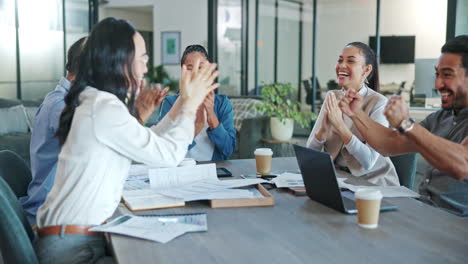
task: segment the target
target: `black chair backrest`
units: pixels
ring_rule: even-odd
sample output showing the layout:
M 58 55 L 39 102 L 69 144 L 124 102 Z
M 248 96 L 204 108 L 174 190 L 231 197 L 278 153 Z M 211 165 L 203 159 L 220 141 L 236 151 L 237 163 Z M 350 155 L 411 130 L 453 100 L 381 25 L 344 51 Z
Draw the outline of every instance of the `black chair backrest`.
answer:
M 4 180 L 0 178 L 1 191 L 0 192 L 0 247 L 1 253 L 4 263 L 29 263 L 34 264 L 38 262 L 31 240 L 23 224 L 14 208 L 11 204 L 11 197 L 15 196 Z
M 9 150 L 0 151 L 0 175 L 8 184 L 18 198 L 26 195 L 27 193 L 28 186 L 32 179 L 31 172 L 25 161 L 21 157 L 15 153 Z

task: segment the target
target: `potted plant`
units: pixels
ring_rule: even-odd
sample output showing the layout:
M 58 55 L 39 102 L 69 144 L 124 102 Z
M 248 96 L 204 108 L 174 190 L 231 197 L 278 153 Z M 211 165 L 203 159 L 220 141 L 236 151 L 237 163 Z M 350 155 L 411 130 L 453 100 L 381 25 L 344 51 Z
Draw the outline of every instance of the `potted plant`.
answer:
M 287 141 L 291 139 L 294 127 L 294 121 L 298 122 L 303 127 L 309 127 L 312 120 L 316 118 L 315 114 L 311 112 L 300 112 L 300 102 L 294 102 L 290 99 L 293 95 L 294 89 L 290 83 L 276 83 L 274 84 L 264 85 L 262 88 L 262 104 L 257 106 L 257 110 L 261 111 L 270 117 L 270 124 L 271 134 L 274 139 L 281 141 Z
M 175 80 L 171 78 L 166 70 L 163 66 L 164 65 L 160 65 L 155 67 L 150 66 L 147 73 L 146 78 L 147 78 L 149 83 L 152 83 L 161 84 L 162 87 L 169 87 L 169 90 L 174 93 L 178 91 L 178 80 Z

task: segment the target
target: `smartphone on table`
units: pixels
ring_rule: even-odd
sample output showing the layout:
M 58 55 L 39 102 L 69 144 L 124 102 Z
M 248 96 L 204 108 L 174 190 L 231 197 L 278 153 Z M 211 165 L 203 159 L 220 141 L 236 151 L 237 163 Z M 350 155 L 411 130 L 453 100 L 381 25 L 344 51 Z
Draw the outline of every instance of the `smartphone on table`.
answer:
M 217 176 L 220 177 L 232 177 L 232 173 L 228 170 L 225 168 L 217 168 L 216 170 L 217 172 Z

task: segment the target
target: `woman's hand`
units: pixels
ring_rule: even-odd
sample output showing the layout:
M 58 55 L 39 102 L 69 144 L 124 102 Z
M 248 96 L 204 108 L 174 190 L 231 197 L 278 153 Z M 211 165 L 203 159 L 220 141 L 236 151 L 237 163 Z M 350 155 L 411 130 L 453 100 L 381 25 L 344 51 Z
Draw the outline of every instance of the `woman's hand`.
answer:
M 363 99 L 361 95 L 355 90 L 351 88 L 346 92 L 346 93 L 339 103 L 339 106 L 343 113 L 349 117 L 352 118 L 357 112 L 361 110 L 362 100 Z
M 140 85 L 140 91 L 137 98 L 136 103 L 137 110 L 139 115 L 140 123 L 144 124 L 148 119 L 154 111 L 161 103 L 169 91 L 168 87 L 162 90 L 160 84 L 152 84 L 147 88 L 145 89 L 146 82 L 142 81 Z
M 215 63 L 204 63 L 200 68 L 200 61 L 201 60 L 197 59 L 191 72 L 187 69 L 185 65 L 182 66 L 182 71 L 180 83 L 180 96 L 183 105 L 182 110 L 191 111 L 195 113 L 208 94 L 219 86 L 219 84 L 213 82 L 219 73 L 215 70 L 217 66 Z
M 195 126 L 195 137 L 198 135 L 205 125 L 206 121 L 206 115 L 205 110 L 203 106 L 200 106 L 197 111 L 196 115 Z
M 219 125 L 219 121 L 215 113 L 214 108 L 214 91 L 211 91 L 206 97 L 202 104 L 202 105 L 204 108 L 207 115 L 207 121 L 209 126 L 211 130 L 216 129 Z
M 335 96 L 334 93 L 330 93 L 329 98 L 326 103 L 326 107 L 328 119 L 330 123 L 335 129 L 345 144 L 349 143 L 352 137 L 352 133 L 351 132 L 344 122 L 343 117 L 343 115 L 339 107 Z
M 331 127 L 326 108 L 322 108 L 321 112 L 322 111 L 324 111 L 322 120 L 321 122 L 319 131 L 315 134 L 315 138 L 319 141 L 321 141 L 325 140 L 328 136 L 331 130 Z M 330 97 L 327 97 L 324 103 L 326 104 L 328 102 L 329 98 Z

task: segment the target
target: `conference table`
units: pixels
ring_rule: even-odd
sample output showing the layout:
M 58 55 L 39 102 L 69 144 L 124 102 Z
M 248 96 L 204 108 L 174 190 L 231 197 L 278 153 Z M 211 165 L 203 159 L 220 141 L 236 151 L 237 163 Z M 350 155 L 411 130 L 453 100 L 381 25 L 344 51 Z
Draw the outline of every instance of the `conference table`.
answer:
M 346 215 L 318 203 L 305 196 L 298 197 L 280 190 L 273 189 L 268 191 L 275 197 L 275 207 L 235 208 L 211 209 L 206 201 L 190 202 L 184 207 L 141 212 L 135 214 L 148 214 L 207 213 L 208 232 L 188 233 L 164 244 L 112 234 L 110 238 L 111 247 L 118 263 L 170 263 L 174 264 L 201 263 L 337 263 L 425 263 L 468 263 L 468 220 L 456 216 L 411 198 L 395 198 L 386 200 L 397 206 L 399 210 L 381 213 L 378 228 L 373 230 L 360 228 L 357 224 L 357 215 Z M 227 168 L 236 176 L 255 173 L 255 159 L 220 161 L 216 166 Z M 295 158 L 273 158 L 272 171 L 298 170 L 298 166 Z

